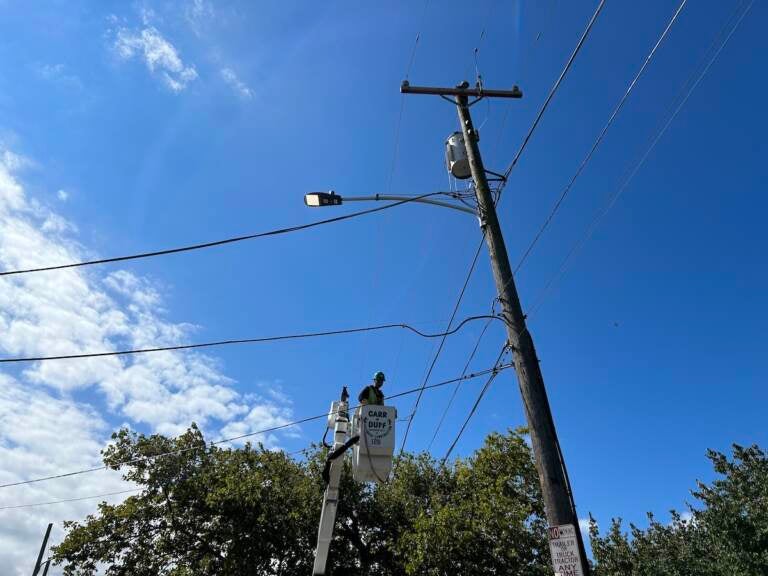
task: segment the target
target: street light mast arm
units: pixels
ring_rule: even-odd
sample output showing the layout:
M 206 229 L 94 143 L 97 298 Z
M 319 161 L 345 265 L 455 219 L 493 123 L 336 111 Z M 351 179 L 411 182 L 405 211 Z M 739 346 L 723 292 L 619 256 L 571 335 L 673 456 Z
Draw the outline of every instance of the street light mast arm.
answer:
M 399 195 L 389 195 L 378 194 L 371 196 L 343 196 L 343 202 L 358 201 L 393 201 L 410 200 L 415 202 L 434 205 L 449 208 L 477 216 L 477 212 L 470 208 L 427 198 L 422 198 Z

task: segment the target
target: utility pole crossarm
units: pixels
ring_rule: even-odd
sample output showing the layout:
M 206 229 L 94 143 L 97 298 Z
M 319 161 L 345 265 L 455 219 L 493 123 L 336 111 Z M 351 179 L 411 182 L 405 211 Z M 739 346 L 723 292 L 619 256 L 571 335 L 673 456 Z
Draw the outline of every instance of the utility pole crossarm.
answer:
M 491 90 L 480 87 L 470 88 L 467 82 L 461 84 L 454 88 L 436 87 L 427 87 L 413 86 L 406 80 L 401 85 L 400 93 L 409 94 L 418 94 L 448 96 L 471 96 L 480 98 L 485 97 L 516 98 L 522 98 L 522 92 L 516 85 L 510 90 Z

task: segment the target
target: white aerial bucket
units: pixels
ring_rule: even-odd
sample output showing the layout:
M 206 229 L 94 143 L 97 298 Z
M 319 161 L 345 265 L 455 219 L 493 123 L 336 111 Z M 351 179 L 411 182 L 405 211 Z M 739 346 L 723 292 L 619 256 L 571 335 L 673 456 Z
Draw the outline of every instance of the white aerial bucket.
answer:
M 397 415 L 397 409 L 393 406 L 363 405 L 356 410 L 353 417 L 351 435 L 359 435 L 361 439 L 354 445 L 352 457 L 354 480 L 361 482 L 385 482 L 391 471 L 395 446 L 395 431 Z

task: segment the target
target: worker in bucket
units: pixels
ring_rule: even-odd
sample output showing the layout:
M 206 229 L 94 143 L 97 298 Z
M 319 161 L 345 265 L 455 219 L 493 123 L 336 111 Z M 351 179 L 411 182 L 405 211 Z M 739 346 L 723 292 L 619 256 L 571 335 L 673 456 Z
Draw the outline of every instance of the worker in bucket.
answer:
M 373 383 L 365 387 L 358 396 L 358 399 L 362 405 L 384 405 L 384 395 L 381 389 L 385 381 L 385 376 L 383 372 L 379 371 L 374 374 Z

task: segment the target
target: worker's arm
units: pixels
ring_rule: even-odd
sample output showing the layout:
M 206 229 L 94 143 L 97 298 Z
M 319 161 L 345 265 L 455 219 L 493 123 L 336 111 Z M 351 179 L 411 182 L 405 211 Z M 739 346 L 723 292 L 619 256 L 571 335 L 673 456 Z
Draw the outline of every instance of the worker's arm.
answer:
M 358 397 L 358 401 L 360 402 L 364 402 L 366 400 L 369 386 L 366 386 L 360 393 Z

